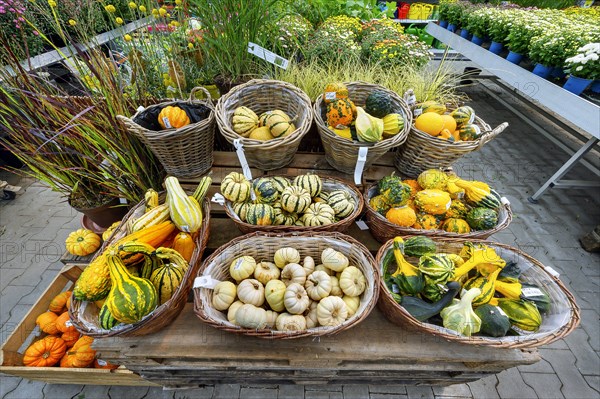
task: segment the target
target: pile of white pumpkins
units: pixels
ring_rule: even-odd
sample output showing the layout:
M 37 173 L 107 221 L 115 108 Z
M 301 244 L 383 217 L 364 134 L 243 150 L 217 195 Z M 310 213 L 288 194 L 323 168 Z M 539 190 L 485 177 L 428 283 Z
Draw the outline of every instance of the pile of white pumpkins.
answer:
M 342 253 L 332 248 L 327 248 L 321 252 L 321 264 L 317 265 L 312 257 L 306 256 L 300 265 L 301 255 L 297 249 L 290 247 L 282 247 L 275 252 L 273 262 L 265 261 L 257 262 L 252 256 L 240 256 L 233 260 L 230 266 L 230 276 L 237 282 L 225 281 L 219 282 L 214 288 L 211 305 L 217 310 L 225 312 L 230 323 L 249 329 L 267 329 L 283 331 L 302 331 L 320 326 L 327 327 L 334 327 L 343 323 L 358 311 L 362 295 L 367 288 L 367 280 L 359 268 L 350 264 L 349 259 Z

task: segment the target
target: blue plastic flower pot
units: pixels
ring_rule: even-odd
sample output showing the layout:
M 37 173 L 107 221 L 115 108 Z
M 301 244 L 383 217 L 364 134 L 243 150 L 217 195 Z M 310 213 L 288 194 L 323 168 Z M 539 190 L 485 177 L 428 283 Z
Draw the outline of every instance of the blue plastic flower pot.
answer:
M 506 59 L 510 62 L 518 65 L 522 60 L 524 55 L 510 51 Z
M 595 93 L 600 93 L 600 80 L 594 80 L 590 87 L 590 90 Z
M 473 35 L 471 42 L 477 45 L 482 45 L 484 41 L 484 39 L 477 36 Z
M 552 69 L 551 73 L 551 77 L 562 79 L 565 78 L 566 75 L 562 67 L 556 67 Z
M 573 76 L 570 76 L 563 86 L 564 89 L 574 94 L 579 95 L 592 83 L 592 79 L 585 79 Z
M 460 36 L 465 39 L 470 40 L 471 36 L 468 31 L 469 30 L 463 29 L 462 29 L 460 33 Z
M 502 52 L 503 48 L 503 44 L 498 42 L 492 41 L 492 42 L 489 48 L 489 51 L 495 54 L 499 54 Z
M 449 23 L 447 26 L 447 30 L 452 31 L 450 32 L 454 32 L 456 29 L 456 25 L 454 24 Z
M 448 24 L 448 22 L 446 21 L 440 20 L 439 22 L 439 26 L 443 28 L 447 28 Z
M 537 63 L 534 68 L 532 72 L 538 76 L 543 77 L 541 78 L 547 79 L 549 78 L 553 68 Z

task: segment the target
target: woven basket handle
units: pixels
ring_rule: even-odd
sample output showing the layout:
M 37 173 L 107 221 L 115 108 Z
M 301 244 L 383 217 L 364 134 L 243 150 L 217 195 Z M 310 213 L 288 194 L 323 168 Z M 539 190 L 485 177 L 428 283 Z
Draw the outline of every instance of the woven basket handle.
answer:
M 212 103 L 212 98 L 209 91 L 204 87 L 200 86 L 196 86 L 191 90 L 190 95 L 188 102 L 191 103 L 195 100 L 195 96 L 198 91 L 203 91 L 207 98 L 202 100 L 209 108 L 214 109 L 214 107 Z
M 491 131 L 484 133 L 481 137 L 479 141 L 479 144 L 476 150 L 482 149 L 481 148 L 481 147 L 494 138 L 508 127 L 508 122 L 504 122 Z

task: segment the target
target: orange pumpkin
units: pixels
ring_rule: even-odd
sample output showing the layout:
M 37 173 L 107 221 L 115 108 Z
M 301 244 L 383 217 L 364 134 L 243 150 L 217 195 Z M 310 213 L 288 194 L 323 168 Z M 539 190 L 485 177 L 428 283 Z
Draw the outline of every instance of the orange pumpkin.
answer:
M 190 262 L 193 253 L 195 248 L 195 244 L 191 234 L 184 232 L 179 232 L 175 238 L 172 245 L 172 248 L 179 252 L 186 261 Z
M 80 338 L 80 334 L 79 332 L 75 330 L 76 331 L 68 331 L 63 333 L 61 337 L 65 342 L 67 347 L 67 348 L 71 348 L 78 340 Z
M 48 334 L 53 335 L 59 333 L 56 323 L 58 316 L 54 313 L 49 311 L 39 315 L 36 320 L 36 324 L 39 326 L 40 330 Z
M 405 227 L 409 227 L 414 225 L 417 219 L 415 210 L 407 206 L 403 206 L 401 207 L 395 207 L 390 209 L 386 214 L 386 218 L 391 222 L 397 225 Z
M 69 310 L 71 306 L 71 291 L 69 291 L 69 294 L 65 305 L 67 310 Z
M 94 361 L 96 355 L 96 351 L 92 349 L 90 344 L 86 344 L 78 347 L 74 346 L 66 352 L 65 356 L 61 359 L 60 366 L 67 368 L 83 368 L 90 367 Z
M 440 223 L 438 219 L 433 215 L 425 213 L 418 213 L 416 223 L 412 227 L 416 229 L 431 230 L 438 229 Z
M 422 190 L 422 188 L 417 181 L 418 180 L 410 179 L 406 179 L 408 180 L 403 180 L 402 182 L 410 187 L 411 191 L 410 193 L 410 197 L 413 198 L 416 194 L 417 192 Z
M 68 312 L 63 312 L 57 319 L 55 323 L 58 330 L 59 331 L 63 333 L 70 331 L 76 331 L 75 327 L 71 322 Z
M 25 352 L 23 359 L 24 366 L 31 367 L 49 367 L 54 365 L 59 362 L 66 352 L 66 343 L 60 338 L 52 336 L 48 336 L 31 344 Z
M 100 247 L 101 241 L 101 237 L 92 231 L 87 229 L 79 229 L 70 233 L 65 242 L 67 251 L 73 255 L 82 256 L 86 256 L 96 251 Z
M 120 366 L 110 363 L 110 362 L 99 359 L 95 359 L 93 365 L 94 368 L 101 369 L 108 369 L 110 370 L 118 368 Z
M 336 128 L 340 125 L 348 127 L 350 126 L 354 118 L 353 110 L 353 106 L 352 102 L 348 99 L 341 99 L 333 102 L 327 105 L 327 111 L 326 116 L 328 125 Z
M 68 301 L 71 294 L 71 291 L 66 291 L 59 294 L 52 299 L 49 306 L 49 310 L 57 314 L 62 314 L 65 310 L 67 305 L 67 301 Z
M 185 111 L 181 108 L 177 106 L 167 106 L 161 110 L 158 116 L 158 121 L 163 129 L 169 129 L 173 128 L 177 129 L 184 126 L 190 124 L 190 119 Z

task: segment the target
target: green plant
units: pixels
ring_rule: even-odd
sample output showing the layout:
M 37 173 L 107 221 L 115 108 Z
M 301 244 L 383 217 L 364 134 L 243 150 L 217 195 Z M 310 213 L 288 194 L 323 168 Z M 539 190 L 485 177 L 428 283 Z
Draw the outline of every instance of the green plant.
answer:
M 565 63 L 565 66 L 570 74 L 577 77 L 588 79 L 596 79 L 600 78 L 600 43 L 596 42 L 597 43 L 590 43 L 578 49 L 576 55 L 567 59 Z
M 491 14 L 489 8 L 480 8 L 468 14 L 467 15 L 466 29 L 472 34 L 480 38 L 484 38 L 488 34 L 488 30 L 491 23 Z
M 379 42 L 386 40 L 397 40 L 403 38 L 403 29 L 401 29 L 381 23 L 375 24 L 370 23 L 364 26 L 361 43 L 361 55 L 364 61 L 368 61 L 372 54 L 374 45 Z M 401 27 L 401 25 L 393 22 L 396 25 Z
M 272 25 L 268 27 L 268 37 L 270 48 L 277 53 L 285 57 L 290 57 L 301 50 L 303 46 L 307 43 L 310 35 L 313 31 L 313 25 L 305 18 L 298 14 L 288 14 L 279 19 Z
M 383 40 L 375 43 L 372 49 L 370 60 L 373 62 L 379 63 L 384 67 L 391 65 L 405 65 L 410 64 L 417 68 L 424 66 L 431 58 L 429 51 L 429 46 L 414 36 L 410 35 L 401 35 L 400 38 L 393 40 Z
M 330 32 L 329 30 L 319 29 L 313 36 L 306 46 L 304 52 L 306 60 L 315 60 L 322 63 L 327 63 L 331 62 L 336 63 L 355 63 L 360 62 L 359 57 L 359 46 L 354 40 L 354 35 L 350 30 L 338 32 Z
M 515 14 L 511 21 L 507 22 L 509 33 L 507 37 L 508 47 L 512 52 L 522 54 L 527 54 L 529 49 L 530 43 L 533 38 L 538 35 L 546 29 L 552 29 L 552 25 L 547 21 L 536 14 L 529 13 L 523 10 L 520 14 Z
M 3 60 L 7 59 L 9 50 L 13 52 L 21 59 L 37 55 L 43 49 L 43 41 L 39 34 L 39 32 L 28 24 L 26 20 L 34 20 L 35 16 L 32 12 L 32 8 L 31 3 L 14 0 L 0 0 L 0 37 L 2 38 L 3 48 L 0 48 L 0 55 Z

